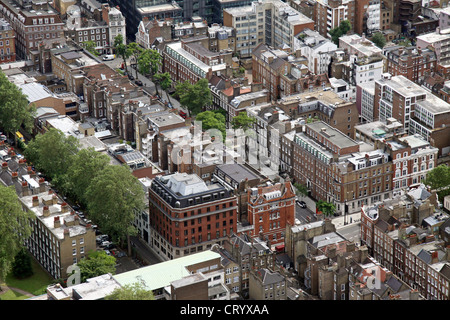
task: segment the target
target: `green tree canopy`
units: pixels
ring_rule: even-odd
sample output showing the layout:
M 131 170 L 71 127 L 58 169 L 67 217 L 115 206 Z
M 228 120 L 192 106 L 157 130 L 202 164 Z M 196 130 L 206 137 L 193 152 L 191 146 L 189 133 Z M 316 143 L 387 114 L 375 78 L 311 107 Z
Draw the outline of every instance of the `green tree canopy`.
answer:
M 170 73 L 166 72 L 164 73 L 158 73 L 155 75 L 155 79 L 160 83 L 161 88 L 165 91 L 169 102 L 170 102 L 170 97 L 168 93 L 167 94 L 167 90 L 171 88 L 172 84 L 172 81 Z
M 23 94 L 21 90 L 14 83 L 10 82 L 4 73 L 0 70 L 0 128 L 9 134 L 13 134 L 23 126 L 30 133 L 34 125 L 33 121 L 33 117 L 36 112 L 34 104 L 29 104 L 27 96 Z
M 143 283 L 139 282 L 134 283 L 129 285 L 125 285 L 120 288 L 116 288 L 109 296 L 105 297 L 105 300 L 155 300 L 154 295 L 152 291 L 147 289 Z
M 123 36 L 119 33 L 114 39 L 113 47 L 117 55 L 121 56 L 124 62 L 124 66 L 126 71 L 127 69 L 127 64 L 126 59 L 127 59 L 131 56 L 132 52 L 133 51 L 129 49 L 125 43 Z
M 19 279 L 23 279 L 33 275 L 33 271 L 31 263 L 31 258 L 27 250 L 24 246 L 15 257 L 12 269 L 12 273 L 15 278 Z
M 372 36 L 371 40 L 377 47 L 382 48 L 386 45 L 386 40 L 382 33 L 381 32 L 377 32 Z
M 324 215 L 328 217 L 334 214 L 336 210 L 335 204 L 321 200 L 319 200 L 316 204 L 316 206 L 317 210 L 322 212 Z
M 115 274 L 116 258 L 105 253 L 105 251 L 90 251 L 87 257 L 80 260 L 77 265 L 80 269 L 81 283 L 85 282 L 87 279 L 103 275 L 108 273 Z
M 197 121 L 201 121 L 202 123 L 202 131 L 206 131 L 210 129 L 218 129 L 222 134 L 222 140 L 224 140 L 226 136 L 226 128 L 225 117 L 221 112 L 217 111 L 205 111 L 198 114 L 197 115 L 195 120 Z
M 153 49 L 145 49 L 139 56 L 137 63 L 139 71 L 143 74 L 150 74 L 152 80 L 155 84 L 156 93 L 158 93 L 157 84 L 155 81 L 155 77 L 162 63 L 162 58 L 158 51 Z
M 83 41 L 83 45 L 86 50 L 92 54 L 96 56 L 99 56 L 99 54 L 97 50 L 96 49 L 96 45 L 95 41 L 91 40 L 89 40 L 84 42 Z
M 246 112 L 241 112 L 231 120 L 231 125 L 233 129 L 238 129 L 247 130 L 253 127 L 253 125 L 256 121 L 256 119 L 252 117 L 249 117 Z
M 450 194 L 450 167 L 443 164 L 441 164 L 428 172 L 426 178 L 423 182 L 424 184 L 429 186 L 433 190 L 437 192 L 440 201 L 442 201 L 445 196 Z
M 295 183 L 293 184 L 299 194 L 303 196 L 307 196 L 308 194 L 308 190 L 306 186 L 299 183 Z
M 131 235 L 135 235 L 137 231 L 133 225 L 136 212 L 141 212 L 144 208 L 144 201 L 145 195 L 142 187 L 137 178 L 133 176 L 129 168 L 125 166 L 112 165 L 108 165 L 95 176 L 90 183 L 86 191 L 86 197 L 88 205 L 88 209 L 91 219 L 100 225 L 104 232 L 112 236 L 114 240 L 122 243 L 126 239 Z
M 67 177 L 68 175 L 68 190 L 77 198 L 79 202 L 86 206 L 87 202 L 86 192 L 93 178 L 94 178 L 109 164 L 110 160 L 108 156 L 96 151 L 92 148 L 82 149 L 73 157 L 72 165 L 68 168 Z
M 73 136 L 66 136 L 64 133 L 57 129 L 52 128 L 44 134 L 38 134 L 34 139 L 29 142 L 27 147 L 24 152 L 25 156 L 29 162 L 33 163 L 36 169 L 45 173 L 52 180 L 52 184 L 64 189 L 66 189 L 67 177 L 67 172 L 72 165 L 73 160 L 79 148 L 79 141 Z
M 139 57 L 142 53 L 144 50 L 140 45 L 135 42 L 133 42 L 128 44 L 128 48 L 130 51 L 130 55 L 133 56 L 137 64 Z M 136 79 L 138 79 L 138 69 L 136 66 Z
M 337 45 L 339 45 L 339 38 L 342 36 L 347 34 L 351 29 L 351 24 L 349 20 L 344 20 L 340 22 L 339 26 L 332 29 L 329 32 L 332 38 L 332 41 Z
M 67 177 L 67 173 L 72 164 L 79 147 L 79 142 L 75 137 L 71 136 L 66 137 L 64 133 L 57 129 L 53 128 L 43 134 L 38 134 L 34 139 L 29 142 L 27 147 L 24 152 L 25 157 L 29 162 L 33 163 L 36 169 L 43 172 L 51 179 L 53 184 L 61 188 L 66 189 Z
M 209 84 L 208 80 L 203 78 L 196 83 L 192 84 L 186 81 L 182 83 L 177 84 L 176 91 L 177 95 L 179 96 L 181 105 L 185 106 L 191 114 L 196 115 L 204 110 L 205 107 L 212 104 L 212 97 L 211 92 L 209 88 Z
M 7 187 L 0 183 L 0 284 L 4 282 L 7 276 L 12 270 L 13 264 L 18 253 L 22 250 L 25 240 L 30 236 L 32 231 L 30 221 L 36 217 L 29 211 L 23 210 L 22 206 L 19 201 L 15 188 L 13 186 Z

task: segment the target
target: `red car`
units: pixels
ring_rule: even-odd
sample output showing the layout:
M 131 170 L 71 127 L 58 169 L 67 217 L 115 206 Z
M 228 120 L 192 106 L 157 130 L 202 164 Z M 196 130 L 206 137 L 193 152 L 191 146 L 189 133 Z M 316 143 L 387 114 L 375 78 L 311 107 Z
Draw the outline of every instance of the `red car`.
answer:
M 179 113 L 179 114 L 182 118 L 186 119 L 187 115 L 186 113 L 180 110 Z

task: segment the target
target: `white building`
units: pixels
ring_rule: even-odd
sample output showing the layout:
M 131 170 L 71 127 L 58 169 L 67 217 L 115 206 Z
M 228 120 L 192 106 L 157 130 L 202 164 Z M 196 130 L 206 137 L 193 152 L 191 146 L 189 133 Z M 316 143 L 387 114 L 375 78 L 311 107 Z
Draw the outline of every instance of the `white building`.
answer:
M 115 7 L 114 7 L 107 9 L 108 11 L 108 18 L 107 22 L 109 27 L 109 43 L 111 47 L 113 46 L 115 37 L 116 37 L 120 34 L 123 38 L 125 44 L 126 42 L 126 22 L 125 18 L 121 12 L 120 10 Z
M 365 83 L 357 86 L 357 106 L 360 111 L 361 120 L 365 122 L 370 122 L 374 121 L 373 116 L 374 97 L 375 93 L 375 82 L 373 81 L 371 82 Z
M 355 55 L 359 57 L 368 57 L 382 54 L 382 49 L 378 47 L 371 41 L 365 38 L 365 36 L 360 36 L 357 34 L 353 34 L 351 35 L 347 35 L 339 37 L 339 48 L 343 50 L 347 49 L 348 53 L 351 55 Z
M 346 101 L 355 101 L 356 97 L 356 87 L 351 85 L 344 80 L 335 78 L 329 78 L 331 89 L 342 99 Z
M 437 28 L 435 32 L 422 35 L 416 37 L 417 41 L 415 46 L 419 49 L 423 49 L 429 46 L 433 47 L 436 54 L 437 63 L 444 66 L 446 65 L 450 65 L 450 28 L 443 30 Z
M 314 28 L 314 21 L 294 9 L 288 4 L 280 0 L 258 0 L 247 6 L 224 9 L 224 25 L 228 27 L 232 27 L 236 29 L 236 51 L 243 57 L 250 57 L 254 48 L 261 43 L 277 48 L 287 46 L 294 48 L 294 36 L 306 28 Z
M 334 51 L 338 49 L 337 45 L 328 39 L 322 36 L 319 32 L 310 29 L 306 29 L 294 37 L 294 51 L 300 49 L 302 55 L 308 59 L 308 69 L 315 74 L 319 74 L 328 73 L 328 68 L 331 61 L 331 56 Z

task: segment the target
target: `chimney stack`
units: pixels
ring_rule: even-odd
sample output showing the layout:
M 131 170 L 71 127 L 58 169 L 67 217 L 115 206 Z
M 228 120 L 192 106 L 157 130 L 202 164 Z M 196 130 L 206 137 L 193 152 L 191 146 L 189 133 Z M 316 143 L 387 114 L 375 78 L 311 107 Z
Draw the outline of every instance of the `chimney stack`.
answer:
M 64 213 L 68 212 L 69 208 L 69 205 L 65 202 L 64 201 L 61 205 L 61 212 Z
M 35 207 L 39 205 L 39 200 L 38 196 L 33 196 L 32 201 L 32 207 Z
M 18 172 L 12 172 L 12 178 L 13 180 L 17 180 L 18 178 Z
M 54 228 L 59 228 L 61 226 L 60 217 L 58 216 L 56 217 L 54 217 Z
M 54 194 L 53 193 L 52 200 L 53 205 L 57 204 L 57 200 L 58 200 L 56 195 Z
M 8 163 L 7 162 L 3 162 L 2 165 L 2 171 L 7 171 L 8 169 Z
M 45 192 L 45 180 L 44 178 L 40 178 L 39 181 L 39 191 L 40 193 Z
M 70 230 L 67 228 L 65 228 L 64 231 L 64 238 L 69 237 L 70 237 Z
M 31 191 L 29 187 L 28 188 L 28 183 L 26 181 L 22 181 L 22 196 L 26 196 L 30 195 L 30 191 Z
M 43 209 L 43 216 L 46 217 L 50 216 L 50 211 L 48 206 L 44 206 Z

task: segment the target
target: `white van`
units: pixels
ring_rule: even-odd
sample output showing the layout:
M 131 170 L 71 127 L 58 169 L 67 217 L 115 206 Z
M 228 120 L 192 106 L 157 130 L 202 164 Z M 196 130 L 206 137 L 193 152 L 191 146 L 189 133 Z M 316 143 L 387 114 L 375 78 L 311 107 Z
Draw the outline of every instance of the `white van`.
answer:
M 113 60 L 114 60 L 115 56 L 116 55 L 105 55 L 103 58 L 104 61 Z

